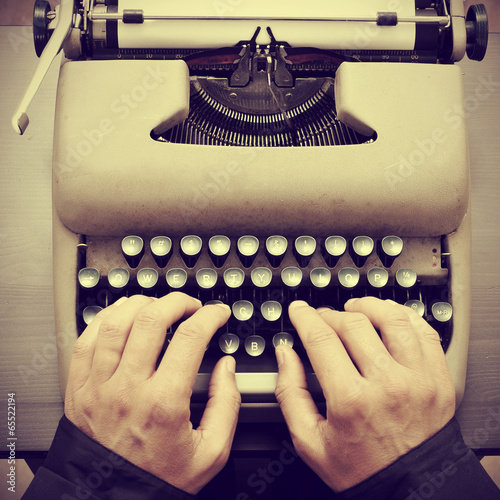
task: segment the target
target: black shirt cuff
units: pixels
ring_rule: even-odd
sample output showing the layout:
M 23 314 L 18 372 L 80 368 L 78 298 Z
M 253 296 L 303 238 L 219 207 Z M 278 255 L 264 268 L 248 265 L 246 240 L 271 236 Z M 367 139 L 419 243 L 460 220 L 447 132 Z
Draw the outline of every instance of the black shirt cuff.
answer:
M 88 436 L 64 416 L 60 420 L 54 439 L 43 467 L 40 468 L 22 500 L 41 500 L 59 498 L 67 500 L 81 499 L 118 500 L 191 500 L 196 497 L 181 490 L 146 471 L 113 452 Z
M 465 444 L 457 421 L 454 417 L 448 424 L 434 435 L 384 469 L 357 485 L 335 496 L 339 500 L 420 500 L 432 498 L 434 500 L 468 500 L 472 499 L 491 500 L 500 498 L 499 490 L 483 468 L 475 455 Z

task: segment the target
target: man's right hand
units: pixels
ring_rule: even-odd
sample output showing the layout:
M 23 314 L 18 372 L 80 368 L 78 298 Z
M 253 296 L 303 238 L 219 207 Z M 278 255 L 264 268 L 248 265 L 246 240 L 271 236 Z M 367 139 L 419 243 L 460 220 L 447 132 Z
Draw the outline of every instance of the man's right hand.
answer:
M 303 366 L 297 354 L 288 346 L 281 346 L 276 349 L 279 371 L 276 394 L 297 451 L 302 458 L 333 491 L 341 491 L 353 486 L 382 469 L 437 432 L 452 418 L 455 410 L 455 391 L 437 332 L 413 310 L 391 301 L 384 301 L 371 297 L 347 301 L 344 312 L 323 309 L 315 310 L 302 301 L 290 304 L 289 316 L 301 339 L 323 390 L 327 406 L 326 419 L 319 413 L 307 389 Z

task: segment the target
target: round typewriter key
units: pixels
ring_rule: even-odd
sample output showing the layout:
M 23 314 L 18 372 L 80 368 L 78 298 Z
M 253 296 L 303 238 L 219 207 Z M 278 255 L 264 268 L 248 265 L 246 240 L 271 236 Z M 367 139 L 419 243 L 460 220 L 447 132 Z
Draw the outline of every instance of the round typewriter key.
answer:
M 252 256 L 256 254 L 259 248 L 259 240 L 254 236 L 246 235 L 241 237 L 240 237 L 237 243 L 238 250 L 242 255 L 247 257 Z
M 354 287 L 358 285 L 360 275 L 358 270 L 350 267 L 342 268 L 338 273 L 338 278 L 341 285 L 345 288 L 349 288 L 349 289 Z
M 254 311 L 254 306 L 250 301 L 244 300 L 240 300 L 232 304 L 232 311 L 235 318 L 239 321 L 245 321 L 249 320 L 252 316 Z
M 239 238 L 237 244 L 237 248 L 238 254 L 242 263 L 244 267 L 250 267 L 258 251 L 259 247 L 259 240 L 254 236 L 246 235 Z
M 396 257 L 400 255 L 403 249 L 403 241 L 400 237 L 396 236 L 387 236 L 382 239 L 381 246 L 385 254 L 391 257 Z
M 199 256 L 203 245 L 202 240 L 199 236 L 194 235 L 190 235 L 182 238 L 180 244 L 180 248 L 182 256 L 185 262 L 188 267 L 194 267 Z
M 230 239 L 226 236 L 220 235 L 215 236 L 211 237 L 208 244 L 209 248 L 209 252 L 213 262 L 216 267 L 222 267 L 226 259 L 229 254 L 231 243 Z
M 294 254 L 298 263 L 302 267 L 306 267 L 315 251 L 317 245 L 316 241 L 313 237 L 309 236 L 300 236 L 295 240 L 294 247 Z
M 124 288 L 129 284 L 130 274 L 128 270 L 123 268 L 113 268 L 108 273 L 108 282 L 111 287 L 117 290 L 120 290 Z
M 370 269 L 367 274 L 367 278 L 370 285 L 375 288 L 382 288 L 387 285 L 389 277 L 389 272 L 385 269 L 377 267 Z
M 403 241 L 400 237 L 396 236 L 387 236 L 382 239 L 380 246 L 380 257 L 384 266 L 389 267 L 393 264 L 394 260 L 400 255 L 403 249 Z
M 87 306 L 83 311 L 82 316 L 84 321 L 86 325 L 89 325 L 95 317 L 102 309 L 101 307 L 97 306 Z
M 224 354 L 232 354 L 237 351 L 240 341 L 239 337 L 236 335 L 231 333 L 227 333 L 219 336 L 219 346 L 221 350 Z
M 452 316 L 452 312 L 453 312 L 451 304 L 447 302 L 437 302 L 432 305 L 431 310 L 434 319 L 440 322 L 447 322 L 451 320 Z
M 314 287 L 319 288 L 323 288 L 329 285 L 331 280 L 331 270 L 324 268 L 313 268 L 310 273 L 310 280 Z
M 302 272 L 300 268 L 294 267 L 287 267 L 282 270 L 281 274 L 281 278 L 284 284 L 289 287 L 292 288 L 299 286 L 302 280 Z
M 89 289 L 93 288 L 98 285 L 100 278 L 100 274 L 98 270 L 90 267 L 87 267 L 80 270 L 78 274 L 78 281 L 81 287 L 84 288 Z
M 400 287 L 405 288 L 411 288 L 416 284 L 417 280 L 417 273 L 413 269 L 407 268 L 401 268 L 396 273 L 396 281 Z
M 278 267 L 280 264 L 285 254 L 287 249 L 288 243 L 287 239 L 283 236 L 278 235 L 274 235 L 267 238 L 266 243 L 266 254 L 268 259 L 270 263 L 273 267 Z
M 424 316 L 425 308 L 425 306 L 423 302 L 419 300 L 407 300 L 404 305 L 413 309 L 414 310 L 422 317 Z
M 172 251 L 172 242 L 170 238 L 165 236 L 155 236 L 150 242 L 151 252 L 156 262 L 159 267 L 165 267 L 171 255 Z
M 212 288 L 216 285 L 217 279 L 217 273 L 214 269 L 208 268 L 202 268 L 197 271 L 196 276 L 196 280 L 199 287 L 204 289 L 208 289 Z
M 335 267 L 339 259 L 345 252 L 347 247 L 347 243 L 344 237 L 340 236 L 329 236 L 324 242 L 322 246 L 322 253 L 326 263 L 330 267 Z
M 276 349 L 279 345 L 286 345 L 290 347 L 293 347 L 294 341 L 293 336 L 289 333 L 285 332 L 281 332 L 274 335 L 273 340 L 273 345 Z
M 238 268 L 228 268 L 223 275 L 224 283 L 230 288 L 238 288 L 242 286 L 245 278 L 245 274 L 243 270 Z
M 144 289 L 151 289 L 157 284 L 158 280 L 158 273 L 155 269 L 151 268 L 143 268 L 138 271 L 137 276 L 137 281 L 140 287 Z
M 353 239 L 352 244 L 352 248 L 355 254 L 361 257 L 367 257 L 373 251 L 374 245 L 372 238 L 365 236 L 358 236 Z
M 262 354 L 265 348 L 265 340 L 263 337 L 256 335 L 251 335 L 245 339 L 245 349 L 247 353 L 251 356 L 258 356 Z
M 144 253 L 144 243 L 141 237 L 133 235 L 124 237 L 121 244 L 122 252 L 127 262 L 131 268 L 135 268 L 138 266 L 141 259 Z
M 325 241 L 324 246 L 326 253 L 330 256 L 339 258 L 338 257 L 342 256 L 345 252 L 347 247 L 347 243 L 344 237 L 340 236 L 329 236 Z
M 231 244 L 230 239 L 226 236 L 221 235 L 217 235 L 210 238 L 209 243 L 209 249 L 212 254 L 216 256 L 223 256 L 228 254 L 230 249 Z
M 187 273 L 184 269 L 180 268 L 173 268 L 168 270 L 166 274 L 166 279 L 167 283 L 170 287 L 174 289 L 179 289 L 186 285 L 187 279 Z
M 280 303 L 276 301 L 265 301 L 261 306 L 261 313 L 265 320 L 270 321 L 276 321 L 280 319 L 282 312 L 282 307 Z
M 351 256 L 354 262 L 357 267 L 362 267 L 365 263 L 368 257 L 372 252 L 374 248 L 374 243 L 373 239 L 367 236 L 357 236 L 352 240 L 351 247 Z
M 272 271 L 268 268 L 263 267 L 254 268 L 251 272 L 251 280 L 254 286 L 262 288 L 269 286 L 272 280 Z

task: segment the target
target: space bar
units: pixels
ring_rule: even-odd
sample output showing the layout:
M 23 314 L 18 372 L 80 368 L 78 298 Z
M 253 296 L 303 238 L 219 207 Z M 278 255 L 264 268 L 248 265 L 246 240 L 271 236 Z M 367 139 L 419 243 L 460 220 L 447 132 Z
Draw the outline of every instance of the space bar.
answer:
M 277 372 L 258 373 L 252 372 L 236 372 L 236 381 L 238 389 L 241 393 L 243 402 L 248 401 L 276 402 L 275 392 L 277 377 Z M 208 397 L 208 388 L 211 373 L 199 373 L 194 384 L 192 399 L 197 400 L 206 400 Z M 306 377 L 308 388 L 314 398 L 322 398 L 322 390 L 315 373 L 307 373 Z

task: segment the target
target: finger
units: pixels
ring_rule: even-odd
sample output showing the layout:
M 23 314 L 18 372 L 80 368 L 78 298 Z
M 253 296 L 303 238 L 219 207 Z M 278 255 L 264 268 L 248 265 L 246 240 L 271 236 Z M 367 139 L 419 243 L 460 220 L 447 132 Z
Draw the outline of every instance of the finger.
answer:
M 194 382 L 207 346 L 214 333 L 228 321 L 231 311 L 227 305 L 219 304 L 214 304 L 202 307 L 180 325 L 174 334 L 154 377 L 158 379 L 160 386 L 172 388 L 168 396 L 178 398 L 179 403 L 184 403 L 186 399 L 189 400 Z
M 241 403 L 241 396 L 237 388 L 235 376 L 235 360 L 230 356 L 226 356 L 218 361 L 212 373 L 209 386 L 209 399 L 201 420 L 197 430 L 205 433 L 212 449 L 224 450 L 229 453 L 236 428 L 239 410 Z
M 140 295 L 136 295 L 129 298 L 120 305 L 114 307 L 110 312 L 101 322 L 98 329 L 98 333 L 92 365 L 90 377 L 98 383 L 106 381 L 114 374 L 120 363 L 125 346 L 136 315 L 142 308 L 151 303 L 153 299 Z
M 309 439 L 313 434 L 319 422 L 325 419 L 319 412 L 307 388 L 307 384 L 304 369 L 299 357 L 293 349 L 284 345 L 276 348 L 276 353 L 278 364 L 278 376 L 275 394 L 292 437 L 299 440 L 305 436 Z
M 430 369 L 433 374 L 441 379 L 444 375 L 448 376 L 449 372 L 444 352 L 441 344 L 441 340 L 436 330 L 429 325 L 430 324 L 414 310 L 404 306 L 399 307 L 404 307 L 404 311 L 408 314 L 411 323 L 415 331 L 425 362 L 426 366 Z
M 155 371 L 156 363 L 165 341 L 167 329 L 184 316 L 191 315 L 201 307 L 200 301 L 183 293 L 173 292 L 157 300 L 150 302 L 136 313 L 121 359 L 119 371 L 125 370 L 130 374 L 144 378 L 149 378 Z
M 403 306 L 399 305 L 392 301 L 383 301 L 374 297 L 365 297 L 358 299 L 352 299 L 345 304 L 345 310 L 351 312 L 360 312 L 364 314 L 376 328 L 380 331 L 382 340 L 392 357 L 399 363 L 408 367 L 417 366 L 421 364 L 422 360 L 422 352 L 418 338 L 408 315 Z
M 342 386 L 344 380 L 355 380 L 359 374 L 335 331 L 324 321 L 316 310 L 301 301 L 295 301 L 289 305 L 289 318 L 297 331 L 306 350 L 314 370 L 327 399 L 329 395 L 334 395 Z
M 98 334 L 99 327 L 102 321 L 113 309 L 117 305 L 119 301 L 116 303 L 100 311 L 75 342 L 69 370 L 68 379 L 66 390 L 66 394 L 73 393 L 81 388 L 85 383 L 89 377 L 93 361 Z M 125 300 L 119 299 L 122 303 Z
M 368 378 L 388 369 L 394 361 L 367 317 L 364 314 L 351 312 L 344 312 L 322 309 L 319 313 L 322 318 L 337 334 L 355 364 L 363 377 Z

